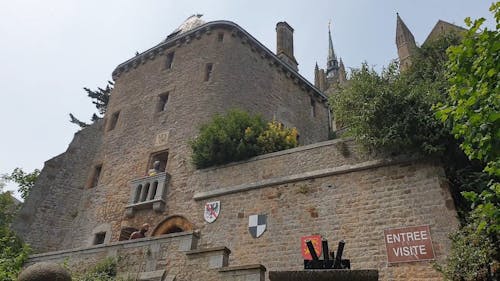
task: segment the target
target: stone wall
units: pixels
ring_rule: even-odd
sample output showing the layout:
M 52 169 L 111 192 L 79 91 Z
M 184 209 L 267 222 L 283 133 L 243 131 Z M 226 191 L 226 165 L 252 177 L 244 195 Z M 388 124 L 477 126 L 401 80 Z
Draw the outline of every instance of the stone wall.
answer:
M 73 239 L 64 239 L 68 235 L 72 235 L 72 225 L 75 218 L 81 210 L 79 206 L 84 187 L 91 176 L 95 157 L 99 152 L 102 141 L 102 122 L 98 122 L 76 133 L 66 152 L 47 161 L 30 193 L 29 197 L 23 205 L 19 215 L 14 222 L 12 227 L 18 234 L 38 252 L 42 252 L 57 249 L 71 248 Z
M 117 265 L 117 275 L 125 280 L 138 280 L 161 281 L 168 280 L 187 281 L 196 280 L 219 281 L 264 281 L 265 268 L 260 265 L 251 265 L 235 267 L 228 267 L 228 257 L 231 252 L 228 248 L 220 247 L 197 249 L 198 234 L 191 232 L 171 234 L 155 237 L 115 242 L 105 245 L 96 245 L 83 248 L 59 251 L 34 255 L 30 256 L 26 266 L 42 261 L 63 264 L 69 268 L 73 275 L 84 274 L 96 265 L 102 262 L 107 258 L 113 258 Z
M 221 200 L 221 215 L 213 224 L 202 223 L 200 246 L 207 247 L 223 243 L 234 251 L 230 260 L 231 264 L 261 263 L 270 271 L 299 270 L 303 267 L 300 251 L 300 236 L 319 234 L 328 239 L 332 250 L 342 238 L 346 241 L 345 258 L 349 258 L 353 269 L 379 269 L 381 280 L 442 280 L 441 275 L 434 270 L 429 262 L 388 264 L 384 238 L 384 229 L 409 226 L 430 225 L 436 259 L 442 261 L 448 252 L 450 245 L 448 234 L 458 226 L 454 205 L 441 166 L 432 160 L 404 158 L 396 159 L 372 159 L 359 156 L 350 142 L 330 141 L 261 157 L 237 164 L 197 171 L 188 181 L 197 191 L 193 198 L 199 202 L 197 216 L 191 217 L 195 220 L 200 216 L 205 202 Z M 267 229 L 261 238 L 255 239 L 248 234 L 248 215 L 267 214 Z
M 387 159 L 366 155 L 358 151 L 353 142 L 344 140 L 325 141 L 328 135 L 328 109 L 319 101 L 315 118 L 311 113 L 311 98 L 318 98 L 314 91 L 249 35 L 234 24 L 222 23 L 165 45 L 153 56 L 140 60 L 141 56 L 125 64 L 127 69 L 115 74 L 115 86 L 104 122 L 77 133 L 67 152 L 47 162 L 38 182 L 15 224 L 16 230 L 40 252 L 78 248 L 84 251 L 115 245 L 130 245 L 118 242 L 123 227 L 140 227 L 145 221 L 155 227 L 174 216 L 201 232 L 199 242 L 204 250 L 223 246 L 233 250 L 228 263 L 246 271 L 263 273 L 259 266 L 244 268 L 249 264 L 260 264 L 273 271 L 302 269 L 299 237 L 319 233 L 334 245 L 342 238 L 347 242 L 345 257 L 351 259 L 353 269 L 378 269 L 382 280 L 437 280 L 441 278 L 431 267 L 429 262 L 388 265 L 382 230 L 395 227 L 429 225 L 437 259 L 442 261 L 449 249 L 447 234 L 455 229 L 458 224 L 454 207 L 441 166 L 433 160 L 407 158 Z M 191 164 L 188 140 L 196 135 L 197 127 L 213 115 L 235 107 L 239 107 L 298 128 L 302 147 L 261 156 L 242 162 L 196 171 Z M 168 151 L 165 209 L 155 211 L 151 208 L 137 209 L 132 217 L 126 216 L 126 208 L 131 202 L 131 181 L 143 177 L 149 169 L 151 155 L 160 151 Z M 267 230 L 261 238 L 255 239 L 248 234 L 248 215 L 268 214 Z M 221 200 L 222 210 L 219 218 L 210 225 L 203 220 L 203 210 L 205 202 Z M 103 165 L 97 186 L 87 185 L 94 165 Z M 171 263 L 184 262 L 194 268 L 200 262 L 190 259 L 175 255 Z M 104 246 L 91 246 L 96 233 L 105 233 Z M 157 110 L 161 95 L 168 93 L 168 101 L 164 111 Z M 204 82 L 206 63 L 213 63 L 211 78 Z M 200 277 L 186 268 L 178 275 L 187 278 Z M 171 69 L 166 67 L 166 60 L 171 51 L 175 53 Z M 210 270 L 205 280 L 217 280 L 218 273 Z M 224 276 L 245 276 L 227 269 Z M 115 127 L 112 116 L 118 116 Z M 165 259 L 166 252 L 157 257 Z M 192 255 L 208 255 L 204 252 Z M 166 269 L 173 265 L 163 264 Z
M 301 270 L 300 237 L 313 234 L 319 234 L 328 239 L 333 250 L 340 239 L 347 241 L 344 257 L 349 258 L 353 269 L 377 269 L 381 280 L 442 280 L 428 261 L 396 264 L 388 264 L 383 233 L 384 229 L 429 224 L 436 258 L 441 262 L 448 252 L 450 245 L 447 235 L 458 226 L 454 205 L 445 180 L 443 170 L 434 160 L 403 157 L 395 159 L 379 159 L 358 153 L 353 141 L 333 140 L 257 157 L 247 161 L 197 171 L 190 176 L 185 186 L 187 193 L 177 192 L 183 201 L 168 199 L 165 213 L 183 216 L 200 232 L 199 249 L 211 249 L 223 246 L 233 250 L 227 262 L 237 268 L 253 264 L 261 264 L 270 271 Z M 259 239 L 252 238 L 248 232 L 248 215 L 267 214 L 267 230 Z M 203 207 L 205 203 L 214 200 L 221 201 L 221 214 L 214 223 L 209 224 L 203 221 Z M 154 228 L 167 216 L 143 209 L 132 219 L 149 222 Z M 203 273 L 180 270 L 178 274 L 188 279 Z M 215 280 L 221 277 L 213 271 L 204 277 Z M 187 259 L 186 263 L 195 268 L 201 261 Z M 111 226 L 109 231 L 114 237 L 115 231 Z M 233 276 L 229 269 L 224 276 Z M 118 242 L 109 241 L 104 247 Z M 163 253 L 157 258 L 166 259 Z M 167 263 L 163 268 L 171 268 Z

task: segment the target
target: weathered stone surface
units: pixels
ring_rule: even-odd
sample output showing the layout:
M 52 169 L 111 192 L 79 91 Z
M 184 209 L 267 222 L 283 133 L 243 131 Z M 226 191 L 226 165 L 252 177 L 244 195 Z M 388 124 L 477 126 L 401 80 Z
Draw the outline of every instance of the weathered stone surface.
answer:
M 281 272 L 273 271 L 269 273 L 269 277 L 271 281 L 312 281 L 310 280 L 319 281 L 378 281 L 378 272 L 375 270 L 320 270 L 316 271 L 312 270 L 310 271 L 285 271 Z
M 45 262 L 41 262 L 32 265 L 24 269 L 20 274 L 17 281 L 71 281 L 72 279 L 70 274 L 65 268 L 60 265 L 55 263 Z
M 430 226 L 434 250 L 438 260 L 444 259 L 449 248 L 448 234 L 458 226 L 452 199 L 445 183 L 442 166 L 431 160 L 391 161 L 373 158 L 358 152 L 353 142 L 343 140 L 325 141 L 328 137 L 328 110 L 325 104 L 316 101 L 315 117 L 311 111 L 311 97 L 315 97 L 314 92 L 286 67 L 259 47 L 237 27 L 221 25 L 197 36 L 168 45 L 160 52 L 128 67 L 117 75 L 107 114 L 102 123 L 78 132 L 66 153 L 48 161 L 14 228 L 40 252 L 64 250 L 58 254 L 43 254 L 34 256 L 31 261 L 69 258 L 72 265 L 83 268 L 109 255 L 125 255 L 130 265 L 119 270 L 140 273 L 166 269 L 166 277 L 178 280 L 220 280 L 219 266 L 232 265 L 261 264 L 269 270 L 300 270 L 303 265 L 299 244 L 301 235 L 320 234 L 334 244 L 343 238 L 347 243 L 344 256 L 350 259 L 353 269 L 378 269 L 382 280 L 441 280 L 440 276 L 428 262 L 388 265 L 383 233 L 386 228 L 426 224 Z M 196 136 L 199 125 L 214 115 L 235 107 L 247 110 L 298 128 L 302 147 L 261 156 L 242 162 L 197 171 L 191 164 L 188 140 Z M 126 217 L 125 211 L 131 197 L 130 182 L 144 176 L 151 167 L 151 156 L 166 150 L 169 154 L 165 172 L 170 175 L 162 208 L 134 209 L 134 217 Z M 145 221 L 154 228 L 172 216 L 182 218 L 191 229 L 201 231 L 199 243 L 182 239 L 159 245 L 153 242 L 156 238 L 119 242 L 121 228 L 139 228 Z M 267 214 L 268 220 L 267 230 L 259 239 L 253 239 L 248 232 L 248 215 Z M 225 246 L 233 251 L 227 260 L 204 255 L 187 258 L 184 251 Z M 209 200 L 221 201 L 221 214 L 215 223 L 207 224 L 203 218 L 204 204 Z M 103 164 L 98 186 L 86 185 L 95 164 Z M 157 111 L 158 102 L 168 92 L 168 102 L 164 111 Z M 213 63 L 211 78 L 205 81 L 206 63 Z M 175 53 L 171 69 L 166 68 L 167 53 Z M 105 234 L 104 244 L 96 246 L 94 236 Z M 168 231 L 183 231 L 182 225 L 175 225 Z M 117 125 L 112 128 L 112 116 L 118 116 Z M 215 192 L 232 187 L 232 192 Z
M 88 181 L 95 165 L 99 163 L 98 155 L 102 144 L 103 122 L 101 121 L 76 133 L 66 152 L 47 161 L 35 185 L 30 191 L 30 195 L 23 205 L 18 216 L 11 227 L 37 252 L 44 252 L 54 250 L 72 248 L 85 245 L 90 238 L 93 227 L 98 226 L 92 223 L 92 219 L 81 214 L 92 210 L 86 210 L 85 198 L 90 194 L 97 197 L 95 201 L 101 201 L 97 188 L 87 188 Z M 75 224 L 85 228 L 85 231 L 74 231 Z

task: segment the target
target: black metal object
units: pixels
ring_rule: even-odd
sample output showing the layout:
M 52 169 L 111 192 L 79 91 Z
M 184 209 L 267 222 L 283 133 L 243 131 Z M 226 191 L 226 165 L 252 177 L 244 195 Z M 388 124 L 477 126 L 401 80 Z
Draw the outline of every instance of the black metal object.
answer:
M 342 259 L 343 252 L 345 244 L 345 241 L 341 240 L 338 246 L 336 255 L 332 250 L 330 260 L 329 255 L 328 241 L 324 238 L 322 241 L 323 260 L 320 260 L 310 240 L 306 240 L 306 244 L 311 254 L 312 260 L 304 260 L 304 269 L 350 269 L 350 259 Z

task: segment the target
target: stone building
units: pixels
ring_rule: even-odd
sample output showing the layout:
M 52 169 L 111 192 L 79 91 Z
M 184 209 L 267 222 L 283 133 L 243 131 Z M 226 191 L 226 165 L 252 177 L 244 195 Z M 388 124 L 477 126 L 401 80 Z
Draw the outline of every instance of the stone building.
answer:
M 397 15 L 396 38 L 396 44 L 398 53 L 398 57 L 400 65 L 401 70 L 406 70 L 411 64 L 411 58 L 415 51 L 418 47 L 414 37 L 412 33 L 398 14 Z M 452 33 L 460 36 L 460 35 L 465 29 L 459 26 L 440 20 L 438 21 L 429 34 L 422 45 L 424 45 L 444 35 Z
M 456 211 L 441 167 L 437 160 L 406 157 L 390 159 L 364 155 L 350 140 L 327 140 L 331 129 L 324 83 L 346 78 L 342 62 L 337 60 L 330 35 L 327 71 L 316 70 L 316 87 L 299 74 L 293 51 L 293 28 L 284 21 L 277 24 L 277 46 L 275 54 L 235 23 L 226 21 L 203 22 L 198 15 L 191 17 L 161 43 L 119 65 L 113 72 L 115 87 L 104 119 L 78 132 L 65 152 L 47 161 L 14 226 L 15 230 L 37 251 L 28 262 L 66 260 L 73 268 L 81 270 L 107 256 L 120 256 L 119 274 L 141 280 L 267 280 L 269 271 L 302 270 L 301 236 L 319 235 L 330 240 L 333 245 L 343 238 L 348 243 L 343 256 L 350 259 L 352 269 L 377 269 L 382 280 L 441 280 L 428 260 L 396 262 L 387 258 L 390 253 L 384 233 L 391 229 L 425 226 L 429 232 L 426 236 L 434 259 L 443 260 L 451 244 L 446 235 L 457 227 Z M 191 164 L 188 141 L 196 136 L 198 127 L 216 113 L 222 113 L 233 108 L 240 108 L 298 129 L 301 147 L 260 156 L 241 162 L 199 170 Z M 153 226 L 146 239 L 128 240 L 129 234 L 146 222 Z M 220 211 L 215 221 L 204 220 L 204 213 L 209 203 L 217 203 Z M 260 223 L 260 235 L 251 235 L 249 230 L 255 215 L 266 220 Z M 155 162 L 159 163 L 158 172 L 148 173 Z

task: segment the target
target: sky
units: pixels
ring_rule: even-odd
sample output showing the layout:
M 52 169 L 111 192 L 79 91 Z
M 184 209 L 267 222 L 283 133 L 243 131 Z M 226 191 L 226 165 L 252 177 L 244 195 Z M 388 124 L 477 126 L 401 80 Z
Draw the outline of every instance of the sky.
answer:
M 417 43 L 421 44 L 439 19 L 462 26 L 464 18 L 486 17 L 488 26 L 494 26 L 493 18 L 488 11 L 491 1 L 481 0 L 378 0 L 326 0 L 308 1 L 280 0 L 276 1 L 246 0 L 193 1 L 151 0 L 134 1 L 128 0 L 43 0 L 3 1 L 0 5 L 0 124 L 1 131 L 0 150 L 0 174 L 9 173 L 18 166 L 28 171 L 42 168 L 45 161 L 64 152 L 79 127 L 69 122 L 69 112 L 86 122 L 96 110 L 82 87 L 94 89 L 105 86 L 116 66 L 140 52 L 147 50 L 160 42 L 192 14 L 203 14 L 204 21 L 229 20 L 238 24 L 271 50 L 276 51 L 275 24 L 280 21 L 287 21 L 294 29 L 294 49 L 300 73 L 312 82 L 315 62 L 325 69 L 328 43 L 328 23 L 331 22 L 333 42 L 336 54 L 342 58 L 347 68 L 357 68 L 365 61 L 379 70 L 398 56 L 395 44 L 396 11 L 414 34 Z M 9 183 L 6 189 L 16 189 L 15 185 Z

